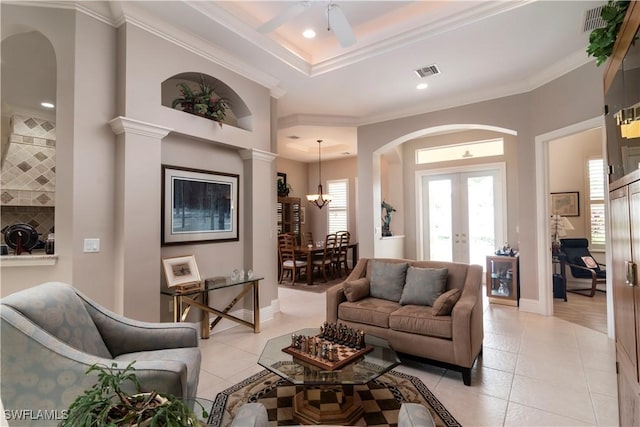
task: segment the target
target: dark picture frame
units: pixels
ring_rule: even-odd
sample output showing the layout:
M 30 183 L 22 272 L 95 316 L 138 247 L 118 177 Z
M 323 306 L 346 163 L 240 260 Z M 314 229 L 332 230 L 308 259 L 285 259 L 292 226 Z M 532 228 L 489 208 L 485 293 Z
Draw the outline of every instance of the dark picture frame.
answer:
M 183 244 L 212 243 L 239 241 L 239 175 L 166 165 L 162 165 L 162 223 L 161 242 L 163 246 Z
M 565 217 L 580 217 L 580 207 L 579 192 L 555 192 L 551 194 L 551 201 L 550 203 L 552 215 L 559 215 Z

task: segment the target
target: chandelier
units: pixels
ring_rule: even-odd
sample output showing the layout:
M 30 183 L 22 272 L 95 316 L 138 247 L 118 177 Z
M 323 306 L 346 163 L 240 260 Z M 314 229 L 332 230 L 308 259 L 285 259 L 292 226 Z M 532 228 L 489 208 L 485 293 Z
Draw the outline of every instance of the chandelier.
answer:
M 322 182 L 321 177 L 321 154 L 320 145 L 323 140 L 317 140 L 318 144 L 318 163 L 319 177 L 318 192 L 315 194 L 307 194 L 306 197 L 308 201 L 316 205 L 320 210 L 333 199 L 329 194 L 323 194 Z

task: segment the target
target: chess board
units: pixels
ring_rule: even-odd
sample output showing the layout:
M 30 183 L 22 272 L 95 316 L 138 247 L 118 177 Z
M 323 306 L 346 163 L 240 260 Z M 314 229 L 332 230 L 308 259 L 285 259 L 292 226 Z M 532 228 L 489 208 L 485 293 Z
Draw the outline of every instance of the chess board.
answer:
M 366 346 L 359 350 L 343 345 L 333 343 L 333 346 L 338 348 L 338 361 L 332 361 L 310 354 L 289 346 L 283 349 L 284 352 L 292 355 L 297 358 L 314 366 L 330 371 L 336 370 L 341 368 L 361 357 L 365 354 L 373 350 L 373 346 Z M 323 343 L 328 343 L 328 341 L 323 341 Z

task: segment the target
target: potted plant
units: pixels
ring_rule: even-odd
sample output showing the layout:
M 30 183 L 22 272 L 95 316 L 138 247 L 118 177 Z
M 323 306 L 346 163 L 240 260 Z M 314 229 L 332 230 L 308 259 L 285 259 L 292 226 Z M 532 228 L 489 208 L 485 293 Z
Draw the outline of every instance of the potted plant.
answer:
M 604 27 L 594 29 L 590 34 L 589 39 L 589 44 L 586 50 L 589 56 L 594 56 L 596 59 L 596 65 L 599 66 L 606 61 L 611 54 L 621 25 L 623 21 L 630 3 L 630 0 L 609 0 L 607 4 L 602 7 L 601 16 L 606 23 Z
M 137 391 L 141 389 L 132 362 L 123 370 L 115 369 L 115 362 L 111 367 L 95 364 L 90 367 L 86 373 L 98 372 L 98 381 L 91 389 L 87 390 L 72 402 L 67 413 L 67 418 L 60 423 L 58 427 L 97 426 L 147 426 L 152 427 L 187 426 L 200 426 L 197 416 L 183 401 L 171 395 L 156 392 L 129 394 L 122 389 L 125 384 L 133 385 Z M 202 408 L 202 417 L 207 417 L 208 413 Z
M 221 126 L 225 118 L 227 110 L 231 106 L 227 98 L 216 95 L 215 90 L 212 86 L 208 84 L 201 74 L 198 90 L 194 90 L 185 81 L 177 84 L 180 89 L 181 96 L 172 101 L 172 108 L 176 108 L 179 106 L 187 113 L 199 115 L 215 121 Z
M 286 183 L 282 180 L 278 180 L 277 183 L 277 190 L 278 196 L 283 197 L 287 197 L 290 192 L 292 189 L 291 185 Z

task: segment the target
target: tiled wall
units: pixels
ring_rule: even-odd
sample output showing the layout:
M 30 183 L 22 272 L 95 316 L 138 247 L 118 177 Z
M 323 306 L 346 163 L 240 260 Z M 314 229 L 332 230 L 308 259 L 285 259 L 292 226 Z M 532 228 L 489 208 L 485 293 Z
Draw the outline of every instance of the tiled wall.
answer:
M 10 125 L 11 129 L 10 140 L 7 150 L 3 157 L 0 173 L 0 200 L 2 207 L 0 218 L 0 229 L 15 223 L 26 223 L 35 227 L 45 240 L 47 233 L 51 233 L 54 225 L 55 201 L 56 141 L 55 124 L 47 120 L 14 115 L 11 119 Z

